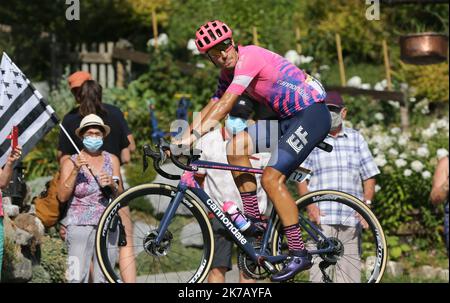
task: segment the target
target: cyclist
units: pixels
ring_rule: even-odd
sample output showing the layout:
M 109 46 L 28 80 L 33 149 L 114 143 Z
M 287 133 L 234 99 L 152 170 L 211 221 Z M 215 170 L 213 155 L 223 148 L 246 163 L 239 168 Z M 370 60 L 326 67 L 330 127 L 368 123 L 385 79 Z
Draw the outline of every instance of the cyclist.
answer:
M 275 131 L 260 121 L 234 137 L 232 146 L 242 146 L 244 151 L 228 156 L 229 163 L 233 165 L 251 166 L 249 155 L 264 151 L 262 147 L 268 146 L 272 153 L 271 159 L 262 176 L 262 185 L 272 202 L 281 220 L 288 243 L 289 253 L 289 263 L 281 270 L 272 276 L 272 282 L 284 281 L 292 278 L 301 271 L 312 268 L 311 256 L 306 250 L 302 239 L 298 222 L 298 211 L 294 200 L 285 184 L 286 180 L 305 159 L 316 145 L 326 138 L 331 126 L 330 114 L 324 102 L 326 94 L 321 83 L 279 55 L 266 49 L 254 45 L 244 46 L 234 44 L 231 28 L 217 19 L 203 24 L 196 32 L 196 44 L 199 51 L 207 56 L 221 71 L 216 92 L 208 104 L 194 120 L 189 130 L 172 142 L 177 145 L 191 145 L 195 140 L 215 127 L 231 110 L 240 95 L 244 93 L 259 102 L 261 106 L 267 105 L 278 114 L 279 122 Z M 240 172 L 232 173 L 244 203 L 256 205 L 256 181 L 254 175 Z M 255 213 L 260 213 L 256 208 Z

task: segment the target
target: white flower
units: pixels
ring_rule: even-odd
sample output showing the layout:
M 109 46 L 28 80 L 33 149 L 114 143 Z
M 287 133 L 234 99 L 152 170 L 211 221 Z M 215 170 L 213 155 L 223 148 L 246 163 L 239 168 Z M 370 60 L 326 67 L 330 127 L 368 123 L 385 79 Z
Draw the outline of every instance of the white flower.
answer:
M 415 97 L 411 97 L 410 96 L 409 101 L 413 103 L 416 102 L 416 98 Z
M 373 154 L 376 155 L 381 151 L 377 148 L 374 148 L 373 150 Z
M 360 88 L 362 84 L 362 79 L 360 78 L 361 77 L 355 76 L 351 78 L 347 81 L 347 86 L 358 88 Z
M 375 84 L 374 89 L 375 90 L 379 91 L 383 91 L 385 87 L 379 82 Z
M 438 128 L 447 128 L 448 130 L 449 126 L 449 122 L 448 121 L 444 119 L 441 119 L 437 121 L 436 126 Z
M 168 44 L 168 37 L 166 33 L 162 33 L 157 37 L 157 41 L 156 39 L 158 45 L 163 46 Z M 147 43 L 148 46 L 153 47 L 154 47 L 155 38 L 151 38 Z
M 401 83 L 400 85 L 400 89 L 401 91 L 405 91 L 408 90 L 409 87 L 407 83 Z
M 428 171 L 423 171 L 422 173 L 422 177 L 425 179 L 429 179 L 431 177 L 431 173 Z
M 400 159 L 406 159 L 407 158 L 407 154 L 405 153 L 401 153 L 399 156 Z
M 194 39 L 190 39 L 188 42 L 187 47 L 187 49 L 191 51 L 193 55 L 197 55 L 201 53 L 199 52 Z
M 423 163 L 417 160 L 416 160 L 412 162 L 411 165 L 412 170 L 417 171 L 415 172 L 420 172 L 422 171 L 424 167 Z
M 409 140 L 408 136 L 404 135 L 401 135 L 398 140 L 399 141 L 397 141 L 399 145 L 403 146 L 407 145 L 407 144 Z
M 315 73 L 314 75 L 313 73 L 313 77 L 319 80 L 321 79 L 321 75 L 319 73 Z
M 405 169 L 403 173 L 403 175 L 407 177 L 411 176 L 412 172 L 410 169 Z
M 377 191 L 381 190 L 381 188 L 377 183 L 375 186 L 375 192 L 379 192 Z
M 444 157 L 448 156 L 449 154 L 449 153 L 445 148 L 441 148 L 437 150 L 437 156 L 439 160 Z
M 438 133 L 436 129 L 434 128 L 428 128 L 424 130 L 422 130 L 421 134 L 424 138 L 425 139 L 429 139 L 431 138 Z
M 395 127 L 391 129 L 390 132 L 391 134 L 395 135 L 401 133 L 401 129 L 399 127 Z
M 290 51 L 287 51 L 284 57 L 290 62 L 296 65 L 300 65 L 301 61 L 301 57 L 300 56 L 297 52 L 298 51 L 292 50 L 288 50 Z
M 394 148 L 390 148 L 388 151 L 389 154 L 395 156 L 396 156 L 400 153 Z
M 312 62 L 314 58 L 311 56 L 306 56 L 306 57 L 302 55 L 300 55 L 300 60 L 301 64 L 306 64 L 311 62 L 311 60 Z
M 380 121 L 384 120 L 384 116 L 383 114 L 378 112 L 379 113 L 376 113 L 374 117 L 375 117 L 376 120 Z
M 418 156 L 423 157 L 428 157 L 429 155 L 429 151 L 427 147 L 423 146 L 421 147 L 419 147 L 416 152 Z
M 388 100 L 388 104 L 389 104 L 393 107 L 398 109 L 399 107 L 400 109 L 400 103 L 397 101 Z
M 371 87 L 370 83 L 365 83 L 361 84 L 361 89 L 363 89 L 370 90 L 371 88 Z
M 205 68 L 205 64 L 202 62 L 198 62 L 196 65 L 196 67 L 201 69 Z
M 321 65 L 319 68 L 319 70 L 323 71 L 324 70 L 328 70 L 331 68 L 327 65 Z
M 430 113 L 429 106 L 427 105 L 426 104 L 423 108 L 422 106 L 421 113 L 426 115 L 426 114 Z
M 349 128 L 353 128 L 353 123 L 350 121 L 345 121 L 344 124 L 345 127 Z
M 374 160 L 377 165 L 377 166 L 382 167 L 385 165 L 386 165 L 387 162 L 384 156 L 385 155 L 378 155 Z
M 399 168 L 403 167 L 407 165 L 407 162 L 403 159 L 398 159 L 395 161 L 395 165 Z

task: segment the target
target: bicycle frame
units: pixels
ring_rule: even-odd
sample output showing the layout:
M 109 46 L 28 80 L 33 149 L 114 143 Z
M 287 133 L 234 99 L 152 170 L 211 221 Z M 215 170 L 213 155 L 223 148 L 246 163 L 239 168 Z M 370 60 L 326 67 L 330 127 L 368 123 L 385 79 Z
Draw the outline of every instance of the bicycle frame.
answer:
M 245 237 L 228 217 L 223 213 L 221 209 L 207 194 L 199 185 L 195 180 L 192 172 L 188 171 L 184 171 L 177 187 L 177 190 L 161 220 L 158 230 L 158 235 L 155 241 L 157 245 L 161 242 L 171 220 L 184 197 L 187 190 L 192 191 L 201 201 L 227 231 L 235 243 L 255 262 L 263 266 L 268 270 L 272 272 L 276 271 L 273 265 L 283 261 L 289 256 L 285 255 L 272 256 L 266 253 L 269 244 L 270 236 L 276 214 L 274 209 L 272 209 L 268 222 L 267 228 L 263 235 L 260 251 L 256 251 L 250 241 Z M 214 169 L 245 172 L 259 174 L 263 173 L 262 169 L 237 166 L 221 163 L 199 160 L 191 162 L 190 166 L 196 170 L 199 168 Z M 311 254 L 320 254 L 332 252 L 334 248 L 334 244 L 311 222 L 305 218 L 301 218 L 300 223 L 301 227 L 317 242 L 321 236 L 329 244 L 328 248 L 310 251 Z M 313 230 L 311 232 L 310 226 Z

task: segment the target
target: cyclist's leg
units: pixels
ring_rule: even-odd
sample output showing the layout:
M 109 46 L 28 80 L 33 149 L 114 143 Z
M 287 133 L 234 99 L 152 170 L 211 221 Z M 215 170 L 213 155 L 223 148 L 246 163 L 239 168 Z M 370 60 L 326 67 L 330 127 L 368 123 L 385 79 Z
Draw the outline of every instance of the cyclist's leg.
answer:
M 244 208 L 244 213 L 253 221 L 260 220 L 261 216 L 258 205 L 256 180 L 254 174 L 246 172 L 233 171 L 232 173 L 236 185 L 240 193 Z M 253 152 L 253 148 L 251 138 L 246 131 L 242 131 L 234 136 L 227 146 L 227 154 L 228 162 L 233 165 L 251 167 L 251 163 L 249 157 Z
M 283 225 L 288 243 L 290 254 L 294 256 L 292 262 L 284 269 L 277 274 L 273 276 L 273 280 L 280 281 L 291 278 L 298 272 L 307 268 L 311 265 L 310 261 L 299 262 L 296 258 L 308 258 L 301 236 L 298 221 L 298 210 L 294 200 L 285 183 L 287 178 L 306 158 L 315 146 L 325 138 L 329 131 L 331 123 L 330 114 L 324 103 L 315 103 L 298 113 L 293 117 L 280 123 L 282 134 L 277 146 L 272 155 L 271 165 L 265 169 L 262 178 L 262 185 L 272 202 Z

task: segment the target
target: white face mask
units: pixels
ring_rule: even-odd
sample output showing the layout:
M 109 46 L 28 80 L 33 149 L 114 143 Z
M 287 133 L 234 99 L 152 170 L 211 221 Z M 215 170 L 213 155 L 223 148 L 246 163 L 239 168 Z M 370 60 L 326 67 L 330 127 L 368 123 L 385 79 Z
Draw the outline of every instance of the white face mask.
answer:
M 331 130 L 335 130 L 337 129 L 341 126 L 343 121 L 342 117 L 340 113 L 331 112 Z

